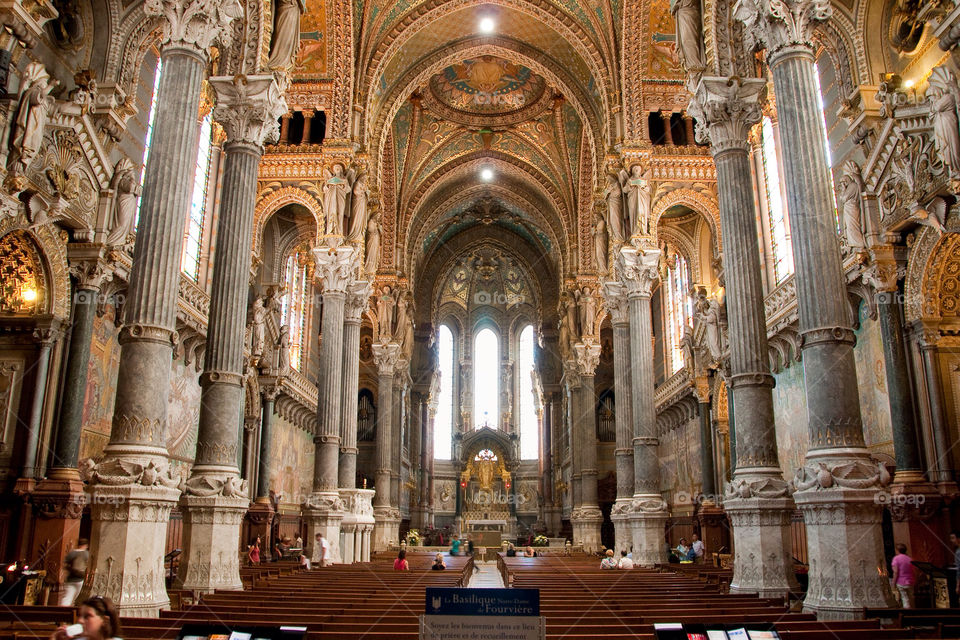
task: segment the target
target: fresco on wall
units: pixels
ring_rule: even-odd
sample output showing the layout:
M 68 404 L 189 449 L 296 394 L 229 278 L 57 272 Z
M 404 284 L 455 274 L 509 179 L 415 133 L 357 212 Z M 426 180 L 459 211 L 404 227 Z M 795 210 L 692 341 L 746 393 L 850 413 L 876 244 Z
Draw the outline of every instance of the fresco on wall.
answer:
M 171 469 L 175 475 L 187 475 L 195 457 L 199 422 L 201 388 L 199 384 L 199 374 L 193 364 L 185 365 L 179 360 L 174 360 L 172 367 L 168 397 L 167 434 L 167 446 L 171 459 Z
M 860 328 L 856 331 L 857 343 L 854 350 L 865 442 L 873 452 L 894 456 L 892 437 L 892 427 L 889 409 L 889 398 L 886 380 L 881 331 L 878 321 L 869 319 L 865 305 L 860 306 Z
M 806 398 L 802 364 L 794 362 L 791 366 L 774 375 L 777 384 L 773 390 L 774 413 L 780 464 L 786 479 L 792 479 L 796 471 L 802 464 L 809 443 Z M 734 411 L 734 420 L 736 420 L 736 411 Z
M 324 0 L 305 0 L 306 10 L 300 20 L 300 46 L 293 73 L 300 78 L 327 78 L 328 64 L 327 42 L 325 37 L 326 25 Z
M 79 459 L 99 458 L 109 440 L 113 413 L 120 352 L 116 322 L 116 309 L 111 305 L 106 305 L 104 315 L 95 317 L 91 342 L 91 349 L 82 420 L 83 428 L 81 437 Z
M 281 503 L 299 504 L 311 493 L 314 461 L 314 448 L 311 435 L 276 414 L 273 420 L 273 430 L 275 439 L 270 461 L 270 488 L 281 495 Z
M 698 420 L 694 419 L 660 435 L 659 456 L 661 464 L 661 490 L 669 502 L 676 506 L 689 505 L 693 495 L 697 494 L 702 487 L 702 479 L 700 475 L 700 437 Z
M 650 7 L 650 37 L 648 66 L 649 76 L 658 78 L 679 76 L 682 74 L 680 62 L 676 49 L 676 25 L 669 9 L 669 3 L 665 0 L 655 0 Z

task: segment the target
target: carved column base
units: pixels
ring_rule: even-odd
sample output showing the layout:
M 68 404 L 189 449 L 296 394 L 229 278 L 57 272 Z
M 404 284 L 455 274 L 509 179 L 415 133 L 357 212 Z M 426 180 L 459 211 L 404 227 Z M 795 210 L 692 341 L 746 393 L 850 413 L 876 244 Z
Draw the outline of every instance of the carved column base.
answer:
M 51 604 L 58 604 L 65 555 L 77 546 L 82 512 L 87 501 L 82 483 L 75 469 L 72 476 L 61 479 L 51 477 L 40 481 L 31 492 L 31 501 L 34 506 L 35 514 L 31 536 L 32 546 L 28 557 L 42 564 L 37 568 L 46 570 L 46 584 L 51 586 Z
M 630 552 L 633 542 L 633 537 L 630 510 L 631 508 L 632 498 L 623 499 L 617 499 L 611 510 L 611 519 L 614 525 L 615 537 L 614 550 L 619 558 L 619 552 L 625 550 Z
M 312 494 L 304 511 L 304 517 L 307 527 L 307 538 L 314 547 L 314 556 L 310 559 L 315 563 L 319 563 L 319 549 L 315 546 L 316 535 L 322 533 L 329 545 L 327 564 L 336 564 L 342 561 L 340 542 L 340 528 L 345 515 L 343 503 L 340 498 L 338 493 L 330 492 Z
M 276 513 L 267 498 L 259 499 L 250 505 L 246 515 L 246 527 L 247 535 L 245 540 L 240 540 L 243 545 L 251 544 L 259 536 L 261 540 L 261 561 L 265 558 L 273 547 L 271 536 L 273 519 Z
M 703 562 L 712 563 L 712 553 L 730 553 L 730 523 L 723 508 L 712 502 L 703 502 L 697 515 L 700 526 L 700 537 L 704 544 L 706 557 Z
M 79 597 L 81 601 L 94 594 L 110 597 L 123 617 L 158 617 L 160 610 L 170 608 L 166 590 L 164 560 L 167 528 L 172 508 L 176 505 L 180 493 L 177 489 L 161 485 L 126 484 L 122 485 L 94 484 L 91 493 L 91 543 L 90 574 Z
M 573 544 L 582 545 L 584 550 L 589 553 L 602 550 L 601 535 L 602 514 L 598 508 L 588 506 L 575 510 L 571 517 L 571 523 L 573 531 Z
M 375 507 L 374 512 L 375 522 L 373 530 L 372 552 L 382 552 L 387 550 L 399 543 L 399 527 L 401 519 L 399 510 L 389 507 Z
M 649 567 L 667 562 L 667 544 L 665 538 L 665 528 L 669 515 L 664 502 L 659 496 L 643 498 L 635 497 L 633 501 L 631 517 L 633 538 L 633 560 L 636 565 Z
M 945 566 L 953 562 L 952 554 L 941 542 L 947 538 L 949 531 L 949 521 L 943 509 L 944 498 L 932 483 L 924 482 L 914 484 L 901 484 L 896 482 L 890 486 L 889 500 L 887 505 L 891 515 L 894 540 L 907 545 L 908 553 L 914 560 L 929 562 L 939 566 Z M 901 476 L 897 473 L 895 480 Z
M 366 530 L 372 529 L 375 522 L 372 500 L 375 493 L 375 490 L 351 489 L 340 489 L 339 492 L 344 505 L 345 512 L 341 524 L 341 555 L 343 563 L 363 562 L 363 535 Z
M 879 488 L 845 488 L 834 483 L 826 488 L 816 486 L 802 489 L 794 494 L 796 505 L 803 513 L 806 526 L 808 553 L 810 566 L 808 591 L 803 606 L 803 611 L 816 613 L 819 619 L 828 620 L 858 619 L 864 607 L 878 608 L 896 606 L 891 591 L 883 552 L 881 528 L 883 493 Z
M 729 591 L 736 593 L 755 593 L 762 597 L 782 597 L 791 592 L 799 592 L 800 588 L 793 571 L 792 542 L 790 527 L 794 504 L 790 497 L 770 498 L 755 496 L 746 498 L 730 497 L 724 501 L 724 508 L 733 528 L 734 546 L 734 571 Z M 777 480 L 780 485 L 786 486 L 782 480 Z
M 181 498 L 180 504 L 184 515 L 183 542 L 183 553 L 174 587 L 201 593 L 208 593 L 217 589 L 232 590 L 242 590 L 242 584 L 239 574 L 239 554 L 238 545 L 241 524 L 248 509 L 249 501 L 246 497 L 226 497 L 219 495 L 205 497 L 188 495 Z

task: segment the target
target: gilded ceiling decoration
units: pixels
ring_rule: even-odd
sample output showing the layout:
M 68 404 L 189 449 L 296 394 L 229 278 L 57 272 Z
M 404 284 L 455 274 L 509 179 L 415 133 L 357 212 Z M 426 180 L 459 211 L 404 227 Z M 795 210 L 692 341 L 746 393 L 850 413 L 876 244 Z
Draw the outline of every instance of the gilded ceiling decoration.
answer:
M 472 114 L 496 116 L 518 111 L 535 102 L 545 93 L 546 85 L 544 79 L 529 68 L 518 63 L 491 55 L 486 55 L 449 66 L 430 79 L 429 86 L 430 94 L 440 102 L 456 111 Z
M 325 0 L 305 0 L 306 11 L 301 18 L 300 25 L 300 49 L 298 53 L 294 70 L 294 75 L 299 78 L 309 78 L 316 79 L 329 77 L 328 43 L 326 37 L 327 30 Z

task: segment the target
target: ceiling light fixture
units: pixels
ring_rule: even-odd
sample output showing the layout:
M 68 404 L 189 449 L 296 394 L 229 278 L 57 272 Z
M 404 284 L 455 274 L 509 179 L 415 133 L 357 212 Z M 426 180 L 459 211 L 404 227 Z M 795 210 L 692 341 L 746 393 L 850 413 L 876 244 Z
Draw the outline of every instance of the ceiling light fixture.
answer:
M 490 181 L 493 177 L 493 170 L 489 168 L 482 169 L 480 174 L 481 178 L 485 181 Z
M 495 29 L 495 23 L 492 17 L 485 17 L 480 20 L 479 25 L 479 30 L 483 33 L 492 33 Z

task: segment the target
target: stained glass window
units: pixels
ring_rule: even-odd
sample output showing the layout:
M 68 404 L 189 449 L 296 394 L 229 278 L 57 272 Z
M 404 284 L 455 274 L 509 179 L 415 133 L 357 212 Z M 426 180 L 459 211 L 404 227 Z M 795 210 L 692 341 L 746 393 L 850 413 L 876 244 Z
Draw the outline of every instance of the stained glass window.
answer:
M 683 365 L 681 346 L 681 340 L 687 327 L 692 326 L 693 310 L 693 301 L 690 295 L 690 277 L 687 262 L 680 254 L 674 251 L 668 259 L 668 273 L 667 286 L 665 290 L 667 298 L 666 302 L 668 317 L 668 336 L 671 359 L 671 373 L 676 373 Z
M 761 124 L 762 144 L 762 154 L 769 219 L 771 248 L 774 260 L 774 273 L 778 284 L 794 271 L 792 248 L 790 244 L 788 222 L 782 196 L 781 177 L 777 156 L 772 123 L 769 117 L 764 117 Z
M 453 369 L 454 359 L 452 331 L 445 325 L 441 325 L 438 332 L 438 349 L 440 380 L 439 397 L 437 405 L 437 410 L 434 420 L 434 455 L 435 459 L 450 460 L 452 453 L 453 390 Z
M 158 57 L 155 72 L 153 89 L 148 114 L 148 118 L 144 150 L 141 167 L 140 183 L 141 189 L 144 183 L 145 173 L 145 166 L 151 150 L 154 123 L 158 98 L 159 86 L 162 70 L 162 59 Z M 135 227 L 139 223 L 140 207 L 142 203 L 142 197 L 138 197 Z
M 287 258 L 285 273 L 285 293 L 281 302 L 281 310 L 282 324 L 288 327 L 289 332 L 290 364 L 294 368 L 300 371 L 303 364 L 303 354 L 305 350 L 307 333 L 306 318 L 308 314 L 307 303 L 308 272 L 309 256 L 304 256 L 303 252 L 295 252 Z
M 539 428 L 536 410 L 533 381 L 534 365 L 534 334 L 532 325 L 528 325 L 520 333 L 518 355 L 519 395 L 520 402 L 519 413 L 520 448 L 521 459 L 539 459 Z
M 815 64 L 814 74 L 820 115 L 820 120 L 824 137 L 825 149 L 825 156 L 828 168 L 832 168 L 833 164 L 828 135 L 825 113 L 825 108 L 820 79 L 819 67 Z M 828 174 L 830 186 L 830 192 L 836 220 L 838 233 L 840 231 L 840 226 L 839 213 L 836 198 L 836 192 L 832 169 Z
M 206 209 L 207 193 L 212 146 L 212 122 L 211 115 L 207 114 L 202 120 L 200 130 L 200 137 L 195 170 L 193 192 L 190 207 L 181 262 L 181 270 L 194 280 L 198 280 Z
M 499 341 L 497 336 L 490 328 L 485 328 L 477 333 L 474 342 L 474 356 L 473 360 L 474 368 L 474 422 L 475 428 L 481 428 L 485 426 L 495 429 L 499 427 Z

